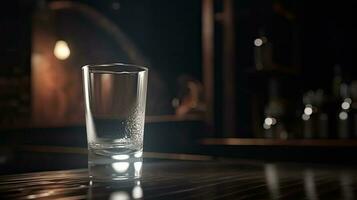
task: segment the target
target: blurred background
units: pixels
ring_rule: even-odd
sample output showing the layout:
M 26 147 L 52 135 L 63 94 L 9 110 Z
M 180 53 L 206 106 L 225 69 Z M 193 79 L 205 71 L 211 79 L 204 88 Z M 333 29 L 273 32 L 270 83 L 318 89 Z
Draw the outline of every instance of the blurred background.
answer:
M 355 55 L 357 51 L 357 40 L 356 3 L 338 2 L 313 3 L 299 0 L 195 0 L 188 1 L 142 0 L 68 0 L 64 1 L 40 0 L 15 0 L 1 2 L 0 14 L 0 173 L 8 173 L 86 167 L 86 138 L 82 88 L 81 65 L 120 62 L 150 66 L 145 134 L 145 151 L 157 155 L 165 153 L 198 154 L 258 159 L 325 162 L 340 163 L 353 162 L 357 147 L 357 79 Z

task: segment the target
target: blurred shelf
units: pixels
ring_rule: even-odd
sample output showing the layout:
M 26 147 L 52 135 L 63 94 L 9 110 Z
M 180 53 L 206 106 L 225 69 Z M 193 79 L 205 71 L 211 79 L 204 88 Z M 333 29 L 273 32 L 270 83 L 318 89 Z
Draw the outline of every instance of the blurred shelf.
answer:
M 285 146 L 308 147 L 357 147 L 357 139 L 286 139 L 288 140 L 280 139 L 270 139 L 256 138 L 258 139 L 252 138 L 207 138 L 202 140 L 199 142 L 203 145 L 230 146 Z
M 74 127 L 78 127 L 85 126 L 85 122 L 80 122 L 82 121 L 75 122 L 61 123 L 45 125 L 29 123 L 30 122 L 22 121 L 24 122 L 14 123 L 8 123 L 0 124 L 0 129 L 5 130 L 27 129 L 30 128 L 61 128 Z M 176 115 L 166 115 L 150 116 L 146 116 L 145 119 L 145 123 L 156 123 L 177 122 L 197 122 L 204 121 L 204 115 L 200 114 L 189 114 L 180 116 Z
M 150 116 L 146 116 L 145 122 L 147 123 L 151 123 L 168 122 L 176 122 L 193 121 L 202 121 L 204 120 L 204 116 L 201 114 L 189 114 L 181 116 L 177 115 L 166 115 Z

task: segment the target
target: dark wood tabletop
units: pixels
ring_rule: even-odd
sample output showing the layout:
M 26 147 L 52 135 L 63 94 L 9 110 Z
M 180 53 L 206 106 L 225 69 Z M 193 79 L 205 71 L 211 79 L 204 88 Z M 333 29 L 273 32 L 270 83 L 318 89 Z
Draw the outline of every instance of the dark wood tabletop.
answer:
M 261 162 L 247 162 L 232 160 L 192 161 L 165 161 L 144 161 L 143 176 L 140 180 L 113 182 L 92 182 L 87 178 L 87 169 L 43 172 L 0 176 L 0 199 L 68 199 L 72 200 L 81 199 L 109 199 L 114 200 L 137 199 L 306 199 L 310 200 L 325 199 L 344 199 L 348 200 L 357 198 L 357 171 L 352 168 L 336 167 L 321 165 L 265 163 Z

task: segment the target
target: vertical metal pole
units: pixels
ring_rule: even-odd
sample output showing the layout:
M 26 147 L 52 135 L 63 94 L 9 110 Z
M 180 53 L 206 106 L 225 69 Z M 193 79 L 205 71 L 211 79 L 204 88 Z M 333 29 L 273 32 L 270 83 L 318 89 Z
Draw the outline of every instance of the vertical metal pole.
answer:
M 207 124 L 209 128 L 209 131 L 214 132 L 214 4 L 213 0 L 202 0 L 202 56 L 203 76 L 203 80 L 205 96 L 206 106 L 206 114 L 205 119 Z
M 235 81 L 235 42 L 234 17 L 233 0 L 223 0 L 223 57 L 222 55 L 223 61 L 223 106 L 223 135 L 229 137 L 236 136 L 236 110 Z

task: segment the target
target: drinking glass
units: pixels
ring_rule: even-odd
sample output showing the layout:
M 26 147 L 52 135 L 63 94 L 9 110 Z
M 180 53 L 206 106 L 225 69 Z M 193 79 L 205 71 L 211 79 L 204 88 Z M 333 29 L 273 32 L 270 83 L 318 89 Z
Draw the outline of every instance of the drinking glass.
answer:
M 141 174 L 143 146 L 143 138 L 144 130 L 147 84 L 148 69 L 144 67 L 129 64 L 113 63 L 114 64 L 92 65 L 87 65 L 82 68 L 84 86 L 83 84 L 85 103 L 86 125 L 88 148 L 88 161 L 89 175 L 92 180 L 120 180 L 140 178 Z

